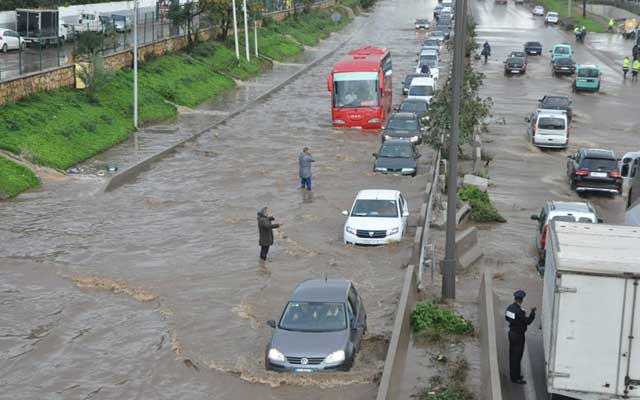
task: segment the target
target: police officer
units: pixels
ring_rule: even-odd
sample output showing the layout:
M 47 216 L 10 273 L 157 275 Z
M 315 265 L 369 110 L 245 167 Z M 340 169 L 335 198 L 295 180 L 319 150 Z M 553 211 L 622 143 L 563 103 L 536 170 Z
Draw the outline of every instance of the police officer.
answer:
M 629 57 L 625 57 L 623 61 L 623 78 L 625 81 L 630 67 L 630 61 Z
M 632 65 L 632 81 L 637 81 L 638 79 L 638 74 L 640 71 L 640 59 L 639 61 L 636 57 L 633 62 Z
M 514 294 L 514 303 L 508 306 L 505 313 L 505 318 L 509 325 L 509 356 L 510 376 L 512 383 L 522 384 L 526 384 L 521 373 L 521 361 L 523 356 L 525 343 L 525 333 L 528 326 L 534 321 L 535 317 L 536 307 L 532 308 L 531 312 L 528 317 L 521 305 L 526 294 L 523 290 L 517 290 Z

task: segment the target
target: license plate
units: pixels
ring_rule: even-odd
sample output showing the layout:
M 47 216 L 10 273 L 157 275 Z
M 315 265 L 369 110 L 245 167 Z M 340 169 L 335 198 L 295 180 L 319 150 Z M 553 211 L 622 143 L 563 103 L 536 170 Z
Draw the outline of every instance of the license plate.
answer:
M 534 55 L 532 54 L 537 54 L 537 51 L 530 51 L 531 54 Z
M 601 172 L 592 172 L 591 171 L 590 176 L 595 177 L 607 177 L 607 173 Z
M 310 372 L 314 371 L 311 369 L 307 369 L 299 368 L 294 371 L 299 372 Z
M 511 73 L 518 74 L 521 72 L 518 70 L 512 70 Z
M 569 68 L 567 67 L 561 67 L 562 70 L 569 70 Z

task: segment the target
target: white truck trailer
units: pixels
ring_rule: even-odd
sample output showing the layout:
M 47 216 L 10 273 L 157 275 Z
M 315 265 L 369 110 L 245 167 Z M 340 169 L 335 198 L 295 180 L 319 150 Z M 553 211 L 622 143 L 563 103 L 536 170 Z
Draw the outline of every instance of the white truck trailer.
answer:
M 553 221 L 551 227 L 547 248 L 542 310 L 542 322 L 546 379 L 548 393 L 583 400 L 640 399 L 640 228 L 633 226 L 617 226 L 601 224 L 584 224 Z

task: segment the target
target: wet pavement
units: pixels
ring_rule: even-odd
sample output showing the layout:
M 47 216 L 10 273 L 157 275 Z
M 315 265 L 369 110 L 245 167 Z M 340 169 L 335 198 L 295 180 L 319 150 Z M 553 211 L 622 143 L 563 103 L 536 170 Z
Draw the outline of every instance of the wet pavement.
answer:
M 371 43 L 391 48 L 394 65 L 394 103 L 399 103 L 400 80 L 413 68 L 419 42 L 412 28 L 415 9 L 425 3 L 383 0 L 370 15 L 358 17 L 344 32 L 319 46 L 318 53 L 352 36 L 343 50 L 309 70 L 305 75 L 157 164 L 133 182 L 105 195 L 101 191 L 105 178 L 93 176 L 73 176 L 62 182 L 52 182 L 0 205 L 0 328 L 0 392 L 14 399 L 52 398 L 77 399 L 145 398 L 290 399 L 369 399 L 375 396 L 403 277 L 403 264 L 408 261 L 414 230 L 412 225 L 404 241 L 385 247 L 363 248 L 342 245 L 343 209 L 349 208 L 357 191 L 366 188 L 399 188 L 408 200 L 413 226 L 421 204 L 431 152 L 423 146 L 418 178 L 373 175 L 371 154 L 380 146 L 379 132 L 332 129 L 325 77 L 333 64 L 346 50 Z M 277 317 L 294 286 L 301 280 L 326 276 L 351 278 L 365 301 L 370 331 L 352 372 L 306 375 L 267 373 L 263 366 L 264 350 L 271 332 L 264 322 Z M 183 136 L 207 126 L 301 65 L 280 65 L 269 75 L 243 85 L 244 89 L 182 114 L 175 123 L 157 129 L 155 135 L 166 137 L 173 128 Z M 258 263 L 256 211 L 266 205 L 284 226 L 279 229 L 267 265 Z M 313 193 L 298 191 L 297 156 L 303 146 L 309 146 L 315 158 Z M 137 157 L 132 145 L 124 144 L 99 157 L 99 161 L 128 163 Z
M 512 301 L 512 293 L 520 287 L 528 292 L 524 307 L 541 307 L 542 282 L 535 268 L 534 238 L 535 222 L 530 220 L 530 215 L 538 213 L 547 200 L 591 201 L 606 223 L 620 224 L 624 221 L 624 201 L 618 196 L 587 195 L 583 199 L 570 190 L 566 174 L 566 156 L 583 147 L 611 148 L 618 155 L 640 148 L 640 138 L 637 134 L 640 121 L 637 116 L 640 85 L 622 81 L 621 60 L 630 51 L 631 43 L 609 34 L 589 34 L 586 45 L 576 45 L 574 38 L 555 27 L 545 27 L 541 18 L 532 16 L 527 8 L 510 3 L 506 6 L 496 5 L 490 0 L 473 1 L 473 11 L 477 24 L 478 43 L 489 40 L 493 53 L 486 65 L 476 61 L 476 68 L 487 74 L 480 95 L 493 98 L 493 119 L 483 139 L 485 149 L 493 158 L 488 172 L 492 185 L 489 190 L 492 201 L 507 220 L 505 224 L 479 224 L 479 240 L 484 253 L 481 262 L 459 278 L 458 295 L 461 301 L 477 297 L 481 272 L 488 271 L 495 274 L 494 285 L 504 308 Z M 536 109 L 537 99 L 547 94 L 566 95 L 573 99 L 573 116 L 569 150 L 541 150 L 528 143 L 524 118 Z M 574 46 L 574 60 L 579 63 L 596 63 L 602 65 L 604 76 L 603 89 L 600 93 L 576 94 L 571 93 L 571 78 L 552 78 L 547 50 L 557 43 L 568 43 Z M 528 330 L 529 356 L 532 361 L 533 380 L 524 388 L 509 383 L 506 359 L 500 360 L 504 398 L 521 400 L 535 392 L 539 399 L 546 399 L 540 325 L 537 320 Z M 511 51 L 521 50 L 524 42 L 531 40 L 542 42 L 544 51 L 541 57 L 530 56 L 526 76 L 504 77 L 502 62 Z M 506 331 L 498 332 L 500 345 L 507 347 Z

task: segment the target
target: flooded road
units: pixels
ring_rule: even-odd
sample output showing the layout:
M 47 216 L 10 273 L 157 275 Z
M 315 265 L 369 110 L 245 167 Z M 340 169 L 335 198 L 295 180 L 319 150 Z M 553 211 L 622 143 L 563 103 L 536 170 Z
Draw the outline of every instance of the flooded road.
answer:
M 431 152 L 424 146 L 418 178 L 378 176 L 372 173 L 372 155 L 380 144 L 379 132 L 331 129 L 326 77 L 334 61 L 350 48 L 372 44 L 391 48 L 394 66 L 394 103 L 399 103 L 400 80 L 412 69 L 421 40 L 415 37 L 412 24 L 417 9 L 429 13 L 433 5 L 417 1 L 385 0 L 368 16 L 360 17 L 341 35 L 352 38 L 345 48 L 276 93 L 157 164 L 132 183 L 106 195 L 100 192 L 104 181 L 95 177 L 77 177 L 53 184 L 0 205 L 0 393 L 14 399 L 110 399 L 114 398 L 269 399 L 310 398 L 373 399 L 402 281 L 403 265 L 409 258 L 415 219 L 421 204 Z M 368 315 L 369 335 L 351 373 L 304 375 L 268 373 L 263 369 L 264 350 L 271 333 L 264 321 L 278 317 L 289 294 L 300 280 L 325 276 L 351 278 L 362 295 Z M 399 244 L 376 248 L 355 248 L 342 245 L 343 209 L 349 208 L 357 191 L 367 188 L 399 189 L 406 195 L 411 213 L 409 235 Z M 265 205 L 284 226 L 279 230 L 266 267 L 258 263 L 256 211 Z M 226 104 L 214 100 L 175 122 L 178 129 L 196 130 L 213 123 Z M 315 157 L 313 194 L 298 191 L 297 155 L 307 145 Z M 130 159 L 126 144 L 101 159 Z

